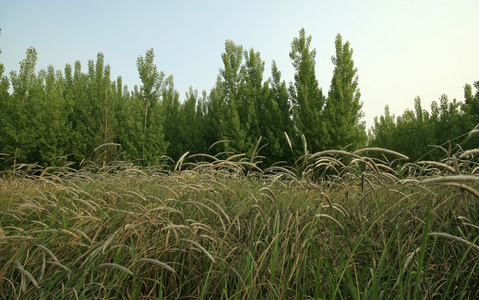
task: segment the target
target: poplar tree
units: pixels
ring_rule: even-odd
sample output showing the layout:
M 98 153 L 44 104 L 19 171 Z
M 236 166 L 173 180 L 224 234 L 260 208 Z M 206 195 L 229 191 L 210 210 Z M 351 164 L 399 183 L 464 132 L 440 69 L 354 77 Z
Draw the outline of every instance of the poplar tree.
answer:
M 5 69 L 4 65 L 0 62 L 0 128 L 4 128 L 0 132 L 0 156 L 8 156 L 6 148 L 8 144 L 8 137 L 5 129 L 7 125 L 8 119 L 7 121 L 8 111 L 8 105 L 10 101 L 10 95 L 8 91 L 10 87 L 10 84 L 7 76 L 4 76 Z M 6 159 L 4 157 L 0 157 L 0 163 L 2 159 Z M 1 33 L 1 27 L 0 29 L 0 35 Z M 0 52 L 1 55 L 1 49 Z
M 3 74 L 5 70 L 4 65 L 0 62 L 0 128 L 3 128 L 0 131 L 0 155 L 1 155 L 6 157 L 0 157 L 0 161 L 1 160 L 8 157 L 9 147 L 12 141 L 11 137 L 7 131 L 7 126 L 12 126 L 9 123 L 9 113 L 10 95 L 8 91 L 10 87 L 8 77 Z M 12 132 L 12 128 L 10 128 L 10 132 Z
M 113 120 L 113 103 L 110 103 L 111 84 L 110 75 L 110 65 L 105 65 L 103 53 L 98 52 L 96 61 L 90 59 L 88 62 L 88 71 L 86 74 L 82 72 L 81 62 L 75 61 L 73 79 L 71 83 L 71 67 L 67 66 L 65 71 L 67 80 L 66 86 L 72 90 L 65 94 L 72 99 L 67 100 L 72 102 L 72 115 L 70 119 L 72 126 L 72 137 L 71 141 L 74 158 L 77 162 L 87 159 L 97 159 L 105 163 L 109 156 L 109 151 L 115 149 L 103 147 L 101 152 L 93 153 L 94 149 L 103 144 L 112 142 L 114 135 L 113 129 L 110 125 Z
M 114 121 L 115 117 L 114 110 L 115 101 L 112 90 L 112 83 L 110 75 L 111 70 L 109 65 L 105 65 L 103 53 L 99 52 L 97 56 L 97 60 L 95 66 L 94 84 L 93 89 L 95 93 L 93 99 L 95 109 L 94 113 L 96 117 L 96 123 L 98 127 L 93 146 L 96 148 L 101 145 L 106 145 L 101 148 L 101 153 L 95 154 L 99 156 L 101 161 L 105 163 L 112 158 L 114 152 L 116 154 L 116 147 L 112 146 L 106 146 L 114 141 L 115 133 L 114 129 L 115 124 Z
M 186 101 L 181 105 L 180 112 L 180 125 L 178 129 L 182 139 L 181 144 L 182 148 L 181 150 L 182 154 L 188 151 L 191 153 L 204 153 L 206 150 L 206 146 L 203 135 L 204 131 L 203 114 L 203 104 L 204 100 L 200 98 L 197 91 L 190 87 L 188 92 L 186 94 Z
M 118 143 L 121 144 L 121 149 L 123 153 L 123 159 L 143 163 L 142 158 L 143 158 L 144 140 L 144 120 L 145 104 L 141 94 L 135 85 L 133 94 L 131 95 L 125 96 L 123 103 L 122 108 L 118 113 L 119 122 L 118 131 Z
M 161 91 L 161 110 L 163 117 L 163 123 L 164 137 L 165 141 L 168 145 L 167 150 L 167 155 L 175 160 L 179 159 L 184 153 L 184 140 L 182 134 L 181 127 L 180 110 L 179 93 L 174 88 L 173 76 L 170 75 L 165 82 L 165 86 Z
M 354 148 L 358 148 L 364 145 L 367 138 L 365 130 L 365 122 L 360 120 L 364 114 L 361 109 L 360 94 L 358 87 L 358 83 L 357 68 L 354 67 L 354 62 L 352 58 L 353 50 L 350 49 L 349 42 L 343 44 L 341 35 L 338 33 L 335 42 L 336 55 L 332 57 L 332 61 L 335 67 L 327 100 L 324 114 L 328 136 L 327 147 L 331 149 L 340 149 L 352 143 Z
M 291 155 L 291 150 L 286 139 L 285 133 L 289 136 L 294 136 L 294 127 L 290 112 L 291 107 L 289 101 L 288 89 L 284 80 L 281 80 L 281 73 L 278 69 L 274 60 L 271 65 L 271 76 L 264 86 L 265 92 L 265 97 L 264 106 L 261 111 L 260 117 L 262 134 L 264 143 L 268 144 L 261 154 L 266 157 L 266 164 L 268 165 L 282 161 L 293 163 L 293 159 Z
M 479 122 L 479 81 L 472 83 L 476 90 L 473 94 L 472 87 L 469 83 L 464 86 L 464 98 L 465 100 L 461 107 L 464 113 L 462 125 L 466 128 L 464 132 L 467 132 L 476 127 Z M 475 134 L 469 136 L 465 145 L 462 146 L 466 149 L 469 148 L 474 148 L 479 142 L 479 134 Z
M 396 119 L 395 115 L 390 113 L 389 105 L 386 105 L 384 109 L 384 114 L 379 117 L 376 116 L 374 119 L 374 126 L 370 129 L 369 140 L 368 139 L 369 146 L 379 147 L 393 149 L 395 140 L 393 138 L 395 133 L 396 127 Z
M 41 120 L 36 129 L 38 132 L 37 137 L 38 149 L 36 149 L 38 156 L 38 162 L 48 163 L 52 158 L 62 156 L 66 154 L 71 132 L 71 124 L 68 119 L 71 113 L 71 108 L 70 103 L 66 101 L 63 95 L 65 91 L 64 77 L 60 70 L 55 71 L 54 67 L 50 65 L 45 73 L 44 81 L 40 81 L 38 87 L 42 97 L 37 113 Z
M 464 113 L 461 124 L 465 127 L 463 133 L 468 132 L 477 127 L 479 123 L 479 81 L 474 81 L 473 85 L 476 91 L 473 94 L 472 87 L 469 83 L 464 86 L 464 96 L 465 100 L 461 108 Z M 471 134 L 473 135 L 468 135 L 466 143 L 463 146 L 464 149 L 471 149 L 476 147 L 479 143 L 479 134 Z
M 243 153 L 246 149 L 246 138 L 247 134 L 246 129 L 241 125 L 240 114 L 241 106 L 244 106 L 242 102 L 243 93 L 242 89 L 245 75 L 242 67 L 243 61 L 243 47 L 240 45 L 236 45 L 232 40 L 227 40 L 225 43 L 225 51 L 222 55 L 222 59 L 224 68 L 220 69 L 221 81 L 221 88 L 223 91 L 226 113 L 224 117 L 224 123 L 222 127 L 222 139 L 232 141 L 226 145 L 226 150 L 236 153 Z
M 322 110 L 325 102 L 325 98 L 322 91 L 319 87 L 315 72 L 315 63 L 316 49 L 310 50 L 311 42 L 311 36 L 306 37 L 304 28 L 299 31 L 299 37 L 295 38 L 291 44 L 292 49 L 289 55 L 292 61 L 293 67 L 295 68 L 294 83 L 290 84 L 289 90 L 292 103 L 292 113 L 295 125 L 298 132 L 295 139 L 296 144 L 301 145 L 300 135 L 304 135 L 311 151 L 320 151 L 324 146 L 324 142 L 327 137 L 322 117 Z
M 476 90 L 475 94 L 474 95 L 472 91 L 472 87 L 469 83 L 464 86 L 464 95 L 465 101 L 463 105 L 463 110 L 467 113 L 473 116 L 476 116 L 476 119 L 479 115 L 479 81 L 477 81 L 473 84 Z
M 375 119 L 375 123 L 370 135 L 369 146 L 377 146 L 390 149 L 407 155 L 411 161 L 424 160 L 433 160 L 438 161 L 444 158 L 447 154 L 438 147 L 431 147 L 431 145 L 437 145 L 442 146 L 442 149 L 448 148 L 448 141 L 455 141 L 452 145 L 459 144 L 471 147 L 477 144 L 477 137 L 473 136 L 469 138 L 466 133 L 473 128 L 467 122 L 469 117 L 467 113 L 460 110 L 460 103 L 454 99 L 450 102 L 447 96 L 443 93 L 438 101 L 432 101 L 431 106 L 431 114 L 426 110 L 422 109 L 421 99 L 417 96 L 414 101 L 414 110 L 406 109 L 404 113 L 395 119 L 394 115 L 390 115 L 388 106 L 386 107 L 384 116 Z M 466 144 L 462 144 L 465 140 Z
M 472 129 L 470 126 L 464 126 L 463 118 L 464 116 L 460 110 L 460 103 L 455 99 L 449 101 L 447 94 L 442 94 L 439 99 L 439 104 L 435 101 L 432 102 L 431 110 L 432 110 L 434 114 L 439 114 L 433 119 L 437 122 L 434 127 L 435 131 L 433 134 L 436 136 L 437 144 L 441 144 L 446 142 L 468 132 L 468 131 Z
M 73 153 L 73 160 L 79 163 L 88 156 L 89 156 L 94 148 L 92 140 L 92 136 L 95 129 L 93 119 L 94 108 L 92 103 L 93 99 L 89 95 L 89 84 L 90 80 L 88 75 L 83 73 L 80 61 L 76 61 L 74 65 L 73 75 L 70 80 L 71 67 L 68 64 L 65 69 L 68 90 L 67 95 L 72 103 L 73 103 L 72 108 L 73 111 L 70 117 L 70 121 L 72 125 L 72 132 L 70 142 L 70 149 L 69 153 Z M 89 66 L 93 68 L 93 61 L 89 62 Z
M 33 109 L 31 105 L 31 94 L 29 92 L 32 88 L 36 79 L 35 72 L 35 68 L 37 60 L 37 52 L 34 47 L 27 49 L 26 58 L 20 64 L 20 69 L 19 73 L 13 70 L 10 74 L 13 90 L 10 100 L 6 108 L 7 114 L 7 118 L 6 127 L 2 129 L 5 133 L 6 140 L 8 141 L 5 152 L 14 157 L 14 167 L 18 160 L 26 162 L 28 148 L 34 143 L 29 132 L 30 127 L 26 126 L 32 121 L 27 117 L 32 116 Z
M 228 124 L 228 106 L 225 100 L 225 92 L 222 85 L 221 75 L 218 74 L 215 85 L 211 90 L 208 96 L 206 106 L 204 139 L 208 147 L 209 146 L 218 141 L 226 139 L 225 128 Z M 225 143 L 220 143 L 211 151 L 218 152 L 225 151 Z
M 146 52 L 145 57 L 140 56 L 137 60 L 137 66 L 140 77 L 143 84 L 138 95 L 143 102 L 144 112 L 144 122 L 142 132 L 136 132 L 140 138 L 139 144 L 141 145 L 141 158 L 145 164 L 149 165 L 157 162 L 166 151 L 168 145 L 164 139 L 163 123 L 164 119 L 159 101 L 160 99 L 160 92 L 163 85 L 164 72 L 157 72 L 157 68 L 154 62 L 154 51 L 151 49 Z
M 265 92 L 263 85 L 264 61 L 262 60 L 259 52 L 255 52 L 253 48 L 248 51 L 244 51 L 245 62 L 242 68 L 244 74 L 244 78 L 242 90 L 242 96 L 239 103 L 239 114 L 241 126 L 245 132 L 245 143 L 243 152 L 250 154 L 253 151 L 258 139 L 261 135 L 260 127 L 264 127 L 265 125 L 260 117 L 263 110 L 264 110 Z

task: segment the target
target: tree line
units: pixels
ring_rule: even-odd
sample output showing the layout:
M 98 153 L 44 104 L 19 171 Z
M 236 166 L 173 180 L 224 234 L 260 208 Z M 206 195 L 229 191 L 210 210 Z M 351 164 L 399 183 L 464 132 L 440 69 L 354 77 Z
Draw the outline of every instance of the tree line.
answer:
M 248 50 L 230 40 L 225 41 L 225 50 L 221 55 L 223 64 L 212 89 L 201 93 L 191 87 L 182 102 L 174 84 L 173 76 L 158 70 L 154 62 L 154 52 L 152 48 L 136 60 L 141 84 L 130 91 L 120 77 L 112 79 L 103 54 L 99 52 L 95 60 L 89 60 L 85 70 L 79 61 L 65 66 L 63 70 L 55 70 L 53 66 L 36 72 L 37 51 L 33 48 L 27 49 L 26 58 L 20 62 L 20 69 L 4 76 L 4 66 L 0 62 L 0 162 L 3 168 L 22 163 L 37 163 L 46 166 L 68 160 L 78 165 L 85 160 L 104 162 L 127 160 L 142 165 L 152 165 L 160 163 L 168 157 L 176 162 L 185 152 L 210 154 L 227 153 L 261 154 L 264 166 L 279 162 L 291 164 L 302 155 L 328 149 L 343 149 L 352 150 L 367 146 L 376 146 L 398 151 L 416 159 L 441 157 L 441 147 L 432 148 L 428 145 L 444 145 L 447 141 L 472 143 L 478 140 L 464 136 L 479 120 L 479 82 L 474 83 L 477 93 L 473 94 L 471 85 L 465 86 L 465 102 L 449 101 L 444 94 L 439 103 L 433 102 L 430 113 L 422 109 L 420 98 L 416 99 L 415 110 L 409 110 L 397 118 L 386 107 L 384 116 L 375 119 L 374 126 L 366 133 L 358 82 L 357 69 L 352 58 L 353 52 L 348 41 L 344 43 L 339 33 L 335 40 L 334 69 L 328 93 L 324 93 L 320 87 L 315 74 L 316 49 L 311 49 L 311 39 L 302 28 L 291 43 L 290 59 L 295 70 L 293 81 L 286 83 L 276 65 L 275 61 L 271 61 L 271 75 L 265 79 L 265 63 L 258 52 L 252 48 Z
M 368 131 L 368 145 L 382 147 L 397 151 L 408 155 L 411 161 L 426 160 L 438 161 L 444 158 L 450 157 L 459 151 L 478 148 L 479 138 L 477 134 L 469 134 L 474 129 L 479 129 L 479 80 L 474 84 L 475 94 L 470 84 L 464 85 L 464 101 L 449 100 L 447 95 L 442 94 L 438 101 L 432 101 L 429 111 L 422 108 L 420 97 L 416 97 L 414 103 L 414 109 L 407 109 L 401 116 L 392 115 L 386 105 L 384 115 L 374 118 L 374 126 Z
M 291 44 L 290 58 L 295 69 L 294 81 L 288 84 L 283 80 L 275 62 L 271 63 L 271 76 L 265 80 L 265 63 L 255 49 L 246 50 L 229 39 L 225 43 L 225 51 L 221 55 L 223 63 L 213 88 L 200 94 L 191 87 L 182 102 L 172 76 L 158 70 L 154 62 L 153 48 L 137 59 L 137 68 L 142 84 L 130 91 L 119 76 L 115 81 L 110 75 L 110 67 L 100 51 L 95 60 L 89 60 L 85 71 L 79 60 L 73 65 L 67 64 L 63 70 L 55 70 L 53 65 L 36 73 L 37 51 L 30 47 L 20 65 L 20 70 L 4 76 L 4 66 L 0 63 L 0 152 L 4 159 L 3 166 L 22 163 L 54 164 L 53 158 L 63 157 L 78 164 L 87 158 L 101 161 L 126 160 L 145 165 L 157 164 L 167 156 L 176 161 L 185 153 L 243 153 L 250 156 L 254 149 L 262 155 L 264 164 L 282 161 L 291 163 L 307 149 L 310 153 L 328 148 L 336 148 L 351 144 L 358 148 L 365 145 L 367 137 L 362 115 L 357 75 L 349 42 L 343 43 L 341 35 L 337 35 L 335 42 L 336 52 L 332 59 L 335 68 L 328 94 L 324 94 L 317 81 L 315 71 L 315 49 L 311 49 L 311 37 L 302 29 Z

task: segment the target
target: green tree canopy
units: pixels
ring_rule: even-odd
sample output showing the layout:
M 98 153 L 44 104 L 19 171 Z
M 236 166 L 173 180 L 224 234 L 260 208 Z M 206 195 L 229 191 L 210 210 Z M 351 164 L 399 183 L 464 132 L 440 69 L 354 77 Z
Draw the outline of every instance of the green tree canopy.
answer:
M 357 69 L 352 58 L 353 50 L 350 49 L 349 42 L 343 44 L 341 35 L 338 33 L 335 42 L 336 55 L 332 57 L 332 61 L 335 67 L 327 100 L 325 107 L 324 117 L 328 134 L 328 140 L 325 146 L 330 149 L 339 149 L 351 144 L 356 148 L 362 147 L 366 142 L 365 122 L 361 120 L 364 114 L 361 109 L 360 94 L 358 87 L 358 82 Z
M 294 82 L 290 84 L 289 90 L 292 103 L 292 112 L 294 123 L 298 133 L 295 139 L 297 144 L 300 144 L 300 136 L 304 135 L 312 151 L 318 151 L 323 150 L 327 139 L 325 125 L 322 118 L 322 112 L 325 101 L 322 91 L 319 87 L 315 72 L 315 63 L 316 49 L 310 50 L 311 40 L 311 36 L 306 37 L 304 28 L 299 31 L 299 37 L 296 37 L 291 44 L 290 58 L 295 69 Z

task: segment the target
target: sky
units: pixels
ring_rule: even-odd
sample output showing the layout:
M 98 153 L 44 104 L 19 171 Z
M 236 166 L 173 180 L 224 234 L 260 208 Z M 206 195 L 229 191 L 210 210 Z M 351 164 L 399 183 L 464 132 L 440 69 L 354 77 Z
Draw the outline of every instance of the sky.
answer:
M 265 62 L 264 80 L 271 76 L 271 63 L 274 59 L 287 84 L 293 80 L 294 70 L 289 57 L 292 42 L 302 28 L 312 37 L 311 47 L 316 49 L 316 76 L 324 94 L 328 93 L 334 68 L 330 58 L 335 54 L 334 41 L 337 34 L 341 34 L 344 43 L 349 40 L 357 73 L 367 128 L 372 127 L 374 118 L 383 114 L 385 105 L 397 116 L 414 107 L 414 99 L 419 95 L 424 109 L 429 109 L 431 101 L 437 101 L 442 94 L 462 102 L 464 85 L 479 81 L 479 1 L 475 0 L 388 0 L 294 1 L 286 0 L 268 1 L 252 0 L 232 1 L 226 0 L 126 1 L 118 0 L 112 1 L 104 0 L 64 1 L 0 0 L 0 51 L 0 63 L 4 64 L 7 76 L 12 70 L 18 71 L 20 61 L 25 58 L 27 48 L 33 47 L 38 51 L 37 71 L 50 65 L 63 70 L 66 64 L 74 65 L 77 60 L 81 62 L 83 71 L 87 71 L 88 59 L 96 60 L 97 53 L 102 52 L 111 69 L 112 80 L 121 75 L 130 92 L 134 85 L 141 85 L 136 66 L 137 58 L 153 47 L 158 70 L 173 75 L 175 86 L 184 99 L 189 88 L 209 91 L 214 85 L 222 64 L 221 58 L 226 40 L 231 40 L 247 49 L 254 48 Z

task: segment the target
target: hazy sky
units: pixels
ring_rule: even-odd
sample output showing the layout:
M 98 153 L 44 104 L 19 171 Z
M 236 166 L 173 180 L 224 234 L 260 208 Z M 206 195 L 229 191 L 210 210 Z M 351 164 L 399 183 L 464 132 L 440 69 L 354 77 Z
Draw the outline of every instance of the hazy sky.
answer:
M 275 60 L 285 82 L 292 82 L 294 72 L 289 55 L 292 41 L 302 27 L 312 37 L 312 47 L 317 49 L 316 70 L 319 83 L 324 93 L 328 92 L 333 69 L 331 58 L 334 53 L 334 38 L 340 32 L 344 41 L 349 41 L 354 51 L 353 58 L 358 69 L 359 86 L 368 128 L 372 125 L 375 116 L 383 114 L 386 103 L 397 117 L 407 108 L 413 108 L 414 98 L 420 96 L 424 107 L 429 109 L 430 101 L 437 100 L 443 92 L 451 99 L 463 100 L 463 85 L 479 80 L 479 0 L 356 1 L 345 1 L 263 1 L 257 0 L 228 1 L 224 0 L 212 1 L 118 1 L 54 1 L 0 0 L 0 50 L 0 62 L 4 64 L 7 72 L 18 69 L 28 47 L 34 46 L 38 53 L 37 71 L 50 65 L 62 70 L 67 63 L 72 65 L 78 60 L 82 63 L 83 71 L 87 72 L 87 62 L 101 52 L 105 55 L 105 62 L 111 66 L 112 80 L 121 75 L 130 90 L 141 83 L 136 68 L 136 59 L 152 47 L 155 52 L 155 63 L 158 69 L 174 76 L 175 86 L 183 98 L 190 85 L 199 91 L 211 89 L 222 66 L 221 55 L 224 51 L 224 43 L 228 39 L 259 52 L 266 63 L 265 79 L 269 78 L 271 61 Z

